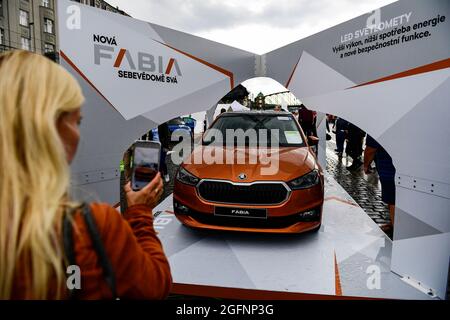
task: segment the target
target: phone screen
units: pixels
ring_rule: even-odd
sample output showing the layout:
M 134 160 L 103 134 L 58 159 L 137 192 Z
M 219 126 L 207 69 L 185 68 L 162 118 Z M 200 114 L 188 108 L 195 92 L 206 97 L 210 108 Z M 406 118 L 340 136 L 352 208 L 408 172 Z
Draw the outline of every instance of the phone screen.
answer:
M 132 189 L 136 191 L 141 189 L 145 187 L 149 182 L 151 182 L 158 172 L 159 171 L 160 155 L 160 145 L 156 143 L 148 142 L 149 143 L 141 144 L 137 145 L 134 150 L 133 160 Z

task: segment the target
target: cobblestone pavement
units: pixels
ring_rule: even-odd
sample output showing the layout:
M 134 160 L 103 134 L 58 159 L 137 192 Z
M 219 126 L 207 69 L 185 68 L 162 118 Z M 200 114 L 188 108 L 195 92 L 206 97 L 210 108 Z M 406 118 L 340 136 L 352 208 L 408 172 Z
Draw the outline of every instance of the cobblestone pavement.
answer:
M 344 157 L 338 157 L 334 151 L 336 147 L 336 143 L 332 140 L 327 142 L 327 169 L 328 173 L 332 174 L 334 178 L 358 204 L 375 222 L 381 226 L 390 223 L 388 206 L 381 201 L 381 187 L 375 169 L 373 174 L 367 175 L 363 172 L 363 168 L 354 171 L 350 171 L 345 168 L 351 164 L 351 158 L 347 157 L 344 152 Z
M 332 140 L 327 142 L 327 170 L 346 191 L 365 211 L 377 224 L 382 225 L 390 223 L 388 207 L 381 201 L 381 188 L 376 174 L 365 175 L 362 169 L 351 172 L 345 168 L 351 164 L 351 160 L 345 156 L 339 159 L 333 150 L 336 148 L 334 140 Z M 172 163 L 170 156 L 167 156 L 167 163 L 170 177 L 170 181 L 165 183 L 165 190 L 163 199 L 170 195 L 173 191 L 173 182 L 178 167 Z M 200 141 L 200 136 L 196 136 L 196 143 Z

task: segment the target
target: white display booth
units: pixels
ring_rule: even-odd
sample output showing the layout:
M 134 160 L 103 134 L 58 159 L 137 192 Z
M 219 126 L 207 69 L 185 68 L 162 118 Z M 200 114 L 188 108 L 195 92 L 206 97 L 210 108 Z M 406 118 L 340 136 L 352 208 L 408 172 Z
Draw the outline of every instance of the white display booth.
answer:
M 325 227 L 315 240 L 308 236 L 281 241 L 272 237 L 262 239 L 264 249 L 247 236 L 218 239 L 218 235 L 209 237 L 207 242 L 197 241 L 199 236 L 178 228 L 176 221 L 161 234 L 165 247 L 172 248 L 169 257 L 174 273 L 175 282 L 180 284 L 281 292 L 408 298 L 417 296 L 398 284 L 405 283 L 411 290 L 445 298 L 449 265 L 450 241 L 450 150 L 447 139 L 450 135 L 450 4 L 448 0 L 402 0 L 261 56 L 161 26 L 85 6 L 66 0 L 58 0 L 58 8 L 61 64 L 77 77 L 83 88 L 86 100 L 79 153 L 73 165 L 74 189 L 79 197 L 114 203 L 119 201 L 119 165 L 123 152 L 135 139 L 156 125 L 180 115 L 207 110 L 239 83 L 257 76 L 270 77 L 284 85 L 311 109 L 345 118 L 362 128 L 378 141 L 392 155 L 397 172 L 395 236 L 392 244 L 360 215 L 350 215 L 353 205 L 343 208 L 338 200 L 328 204 Z M 186 278 L 181 269 L 199 267 L 192 261 L 219 248 L 223 251 L 217 256 L 225 269 L 220 277 L 207 276 L 220 271 L 203 260 L 203 277 Z M 384 276 L 384 289 L 367 291 L 367 261 L 379 265 Z M 342 192 L 329 176 L 328 187 L 333 198 Z M 240 264 L 248 278 L 232 273 L 233 263 Z M 294 268 L 281 277 L 276 261 Z M 176 244 L 183 241 L 190 246 L 188 255 L 181 254 L 184 248 Z M 265 254 L 271 268 L 257 267 Z M 303 264 L 297 259 L 302 255 L 310 260 L 311 264 Z M 335 284 L 336 270 L 340 270 L 340 286 Z M 316 270 L 326 280 L 320 281 L 314 275 Z M 363 227 L 356 235 L 351 232 Z M 322 258 L 328 262 L 320 264 Z

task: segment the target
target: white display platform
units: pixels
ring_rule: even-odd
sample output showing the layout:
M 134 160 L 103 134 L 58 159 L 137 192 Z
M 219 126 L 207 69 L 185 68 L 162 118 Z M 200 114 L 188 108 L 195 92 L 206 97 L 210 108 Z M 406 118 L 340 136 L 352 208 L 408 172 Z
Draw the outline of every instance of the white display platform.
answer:
M 185 227 L 173 216 L 172 195 L 164 200 L 155 210 L 155 227 L 162 242 L 170 263 L 174 282 L 172 293 L 225 298 L 275 299 L 330 298 L 354 297 L 363 298 L 424 299 L 430 299 L 429 296 L 406 283 L 397 275 L 390 271 L 392 242 L 331 176 L 326 175 L 326 191 L 322 226 L 320 232 L 290 235 L 282 235 L 201 231 Z

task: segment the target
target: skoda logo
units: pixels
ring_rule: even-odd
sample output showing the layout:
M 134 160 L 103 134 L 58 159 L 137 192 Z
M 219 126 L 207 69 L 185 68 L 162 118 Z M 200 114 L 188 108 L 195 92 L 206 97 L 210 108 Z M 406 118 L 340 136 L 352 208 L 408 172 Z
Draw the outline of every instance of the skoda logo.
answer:
M 247 175 L 244 173 L 242 173 L 237 177 L 241 180 L 246 180 L 247 179 Z

